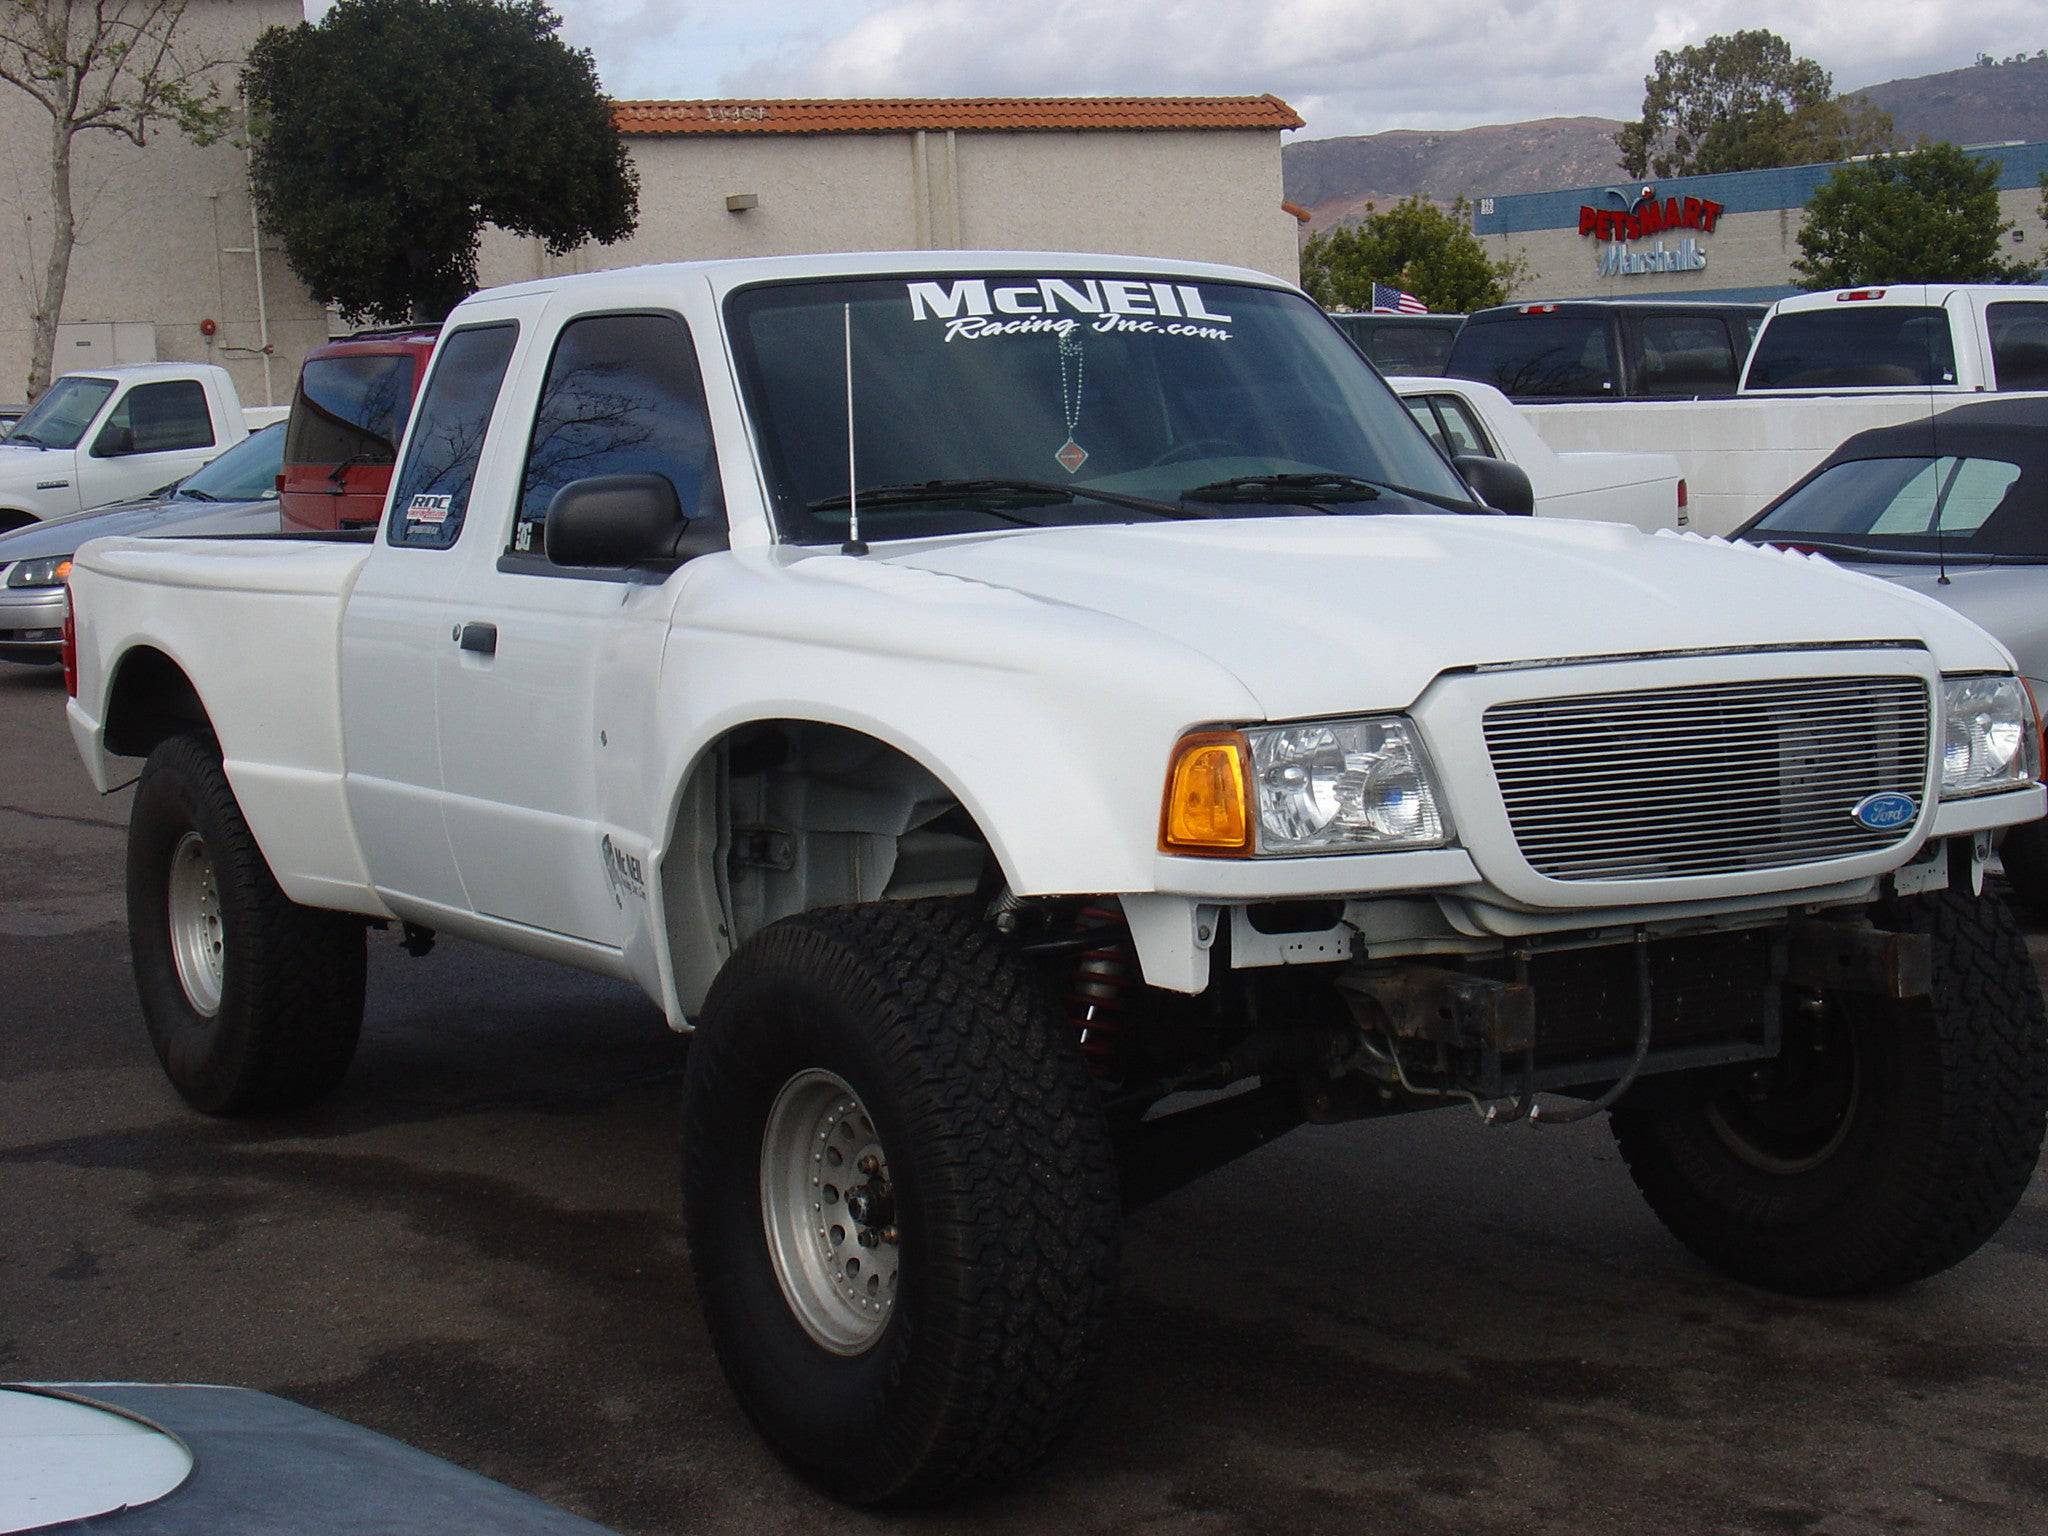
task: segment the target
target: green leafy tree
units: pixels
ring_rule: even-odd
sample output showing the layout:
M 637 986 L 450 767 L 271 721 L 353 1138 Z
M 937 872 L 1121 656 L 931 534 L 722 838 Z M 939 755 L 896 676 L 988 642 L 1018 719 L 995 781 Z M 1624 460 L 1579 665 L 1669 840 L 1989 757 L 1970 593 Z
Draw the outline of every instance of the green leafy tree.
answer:
M 1941 143 L 1838 167 L 1810 199 L 1799 241 L 1803 256 L 1793 264 L 1801 286 L 1811 290 L 1915 282 L 1991 282 L 2024 279 L 2031 267 L 2004 259 L 2000 253 L 2014 225 L 2001 219 L 1997 190 L 1999 162 L 1973 158 L 1952 144 Z
M 1518 258 L 1493 262 L 1469 227 L 1469 205 L 1460 198 L 1449 212 L 1415 195 L 1382 212 L 1369 205 L 1363 222 L 1311 236 L 1300 254 L 1304 288 L 1325 308 L 1369 309 L 1375 281 L 1413 294 L 1433 311 L 1459 313 L 1504 302 L 1512 285 L 1524 275 L 1527 266 Z
M 1702 43 L 1657 54 L 1653 73 L 1646 77 L 1641 119 L 1614 135 L 1621 166 L 1632 178 L 1681 176 L 1838 160 L 1883 149 L 1891 143 L 1892 119 L 1861 98 L 1835 98 L 1831 75 L 1813 60 L 1795 56 L 1786 40 L 1765 29 L 1711 36 Z
M 33 283 L 30 367 L 25 386 L 31 399 L 47 388 L 78 230 L 73 173 L 77 140 L 95 133 L 118 137 L 141 149 L 159 126 L 172 125 L 204 144 L 224 133 L 231 115 L 210 75 L 226 61 L 189 46 L 179 36 L 188 0 L 0 0 L 0 79 L 28 96 L 49 118 L 43 191 L 47 215 L 42 270 Z
M 475 288 L 479 238 L 487 223 L 542 240 L 557 255 L 589 240 L 610 244 L 631 234 L 637 219 L 637 180 L 587 50 L 571 48 L 558 37 L 560 19 L 543 0 L 341 0 L 316 24 L 269 30 L 253 48 L 245 78 L 253 113 L 255 194 L 292 267 L 315 296 L 353 316 L 390 321 L 438 319 Z

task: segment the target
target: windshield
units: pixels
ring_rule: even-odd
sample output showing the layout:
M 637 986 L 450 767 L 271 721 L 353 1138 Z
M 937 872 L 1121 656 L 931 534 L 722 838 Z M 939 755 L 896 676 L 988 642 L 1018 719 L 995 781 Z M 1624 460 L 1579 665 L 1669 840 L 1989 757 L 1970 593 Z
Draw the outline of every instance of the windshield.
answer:
M 44 447 L 65 449 L 75 447 L 115 387 L 112 380 L 80 376 L 68 376 L 55 380 L 8 434 L 8 440 Z
M 285 426 L 282 422 L 263 428 L 232 447 L 177 485 L 176 493 L 180 498 L 219 501 L 250 501 L 274 498 L 277 494 L 276 481 L 281 469 Z
M 1281 291 L 1204 280 L 979 274 L 755 285 L 728 299 L 729 325 L 781 535 L 797 542 L 838 541 L 847 535 L 846 491 L 980 480 L 982 491 L 882 498 L 860 510 L 862 537 L 896 539 L 1015 526 L 1275 512 L 1437 510 L 1390 498 L 1276 487 L 1272 497 L 1234 485 L 1221 504 L 1213 488 L 1244 476 L 1308 475 L 1370 481 L 1472 509 L 1471 495 L 1371 369 L 1306 299 Z M 846 361 L 850 328 L 856 444 L 849 475 Z M 1042 486 L 996 505 L 988 480 Z M 1149 507 L 1095 500 L 1099 496 L 1141 498 Z
M 1992 457 L 1916 456 L 1844 461 L 1819 473 L 1758 519 L 1744 534 L 1751 540 L 1868 550 L 1873 553 L 1933 558 L 2048 558 L 2048 487 L 2013 463 Z

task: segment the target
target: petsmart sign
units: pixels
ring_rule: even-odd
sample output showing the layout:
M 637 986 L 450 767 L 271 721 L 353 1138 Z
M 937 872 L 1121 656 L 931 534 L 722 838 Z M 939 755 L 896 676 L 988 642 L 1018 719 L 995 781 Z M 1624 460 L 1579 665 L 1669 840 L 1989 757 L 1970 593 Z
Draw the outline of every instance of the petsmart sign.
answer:
M 1637 190 L 1607 188 L 1605 195 L 1614 199 L 1618 207 L 1580 206 L 1579 234 L 1599 242 L 1595 264 L 1598 276 L 1641 275 L 1651 273 L 1705 270 L 1709 258 L 1696 236 L 1686 235 L 1668 245 L 1662 236 L 1688 230 L 1710 236 L 1724 208 L 1719 202 L 1690 196 L 1658 198 L 1654 186 L 1644 186 Z M 1649 249 L 1632 249 L 1630 242 L 1654 239 Z

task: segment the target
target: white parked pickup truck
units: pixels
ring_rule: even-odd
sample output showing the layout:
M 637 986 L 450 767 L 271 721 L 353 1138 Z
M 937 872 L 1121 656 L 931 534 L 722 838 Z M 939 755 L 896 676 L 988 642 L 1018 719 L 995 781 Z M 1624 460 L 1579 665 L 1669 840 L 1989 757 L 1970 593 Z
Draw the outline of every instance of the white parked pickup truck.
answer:
M 184 478 L 248 435 L 252 427 L 228 371 L 212 364 L 161 363 L 92 370 L 58 377 L 0 443 L 0 531 L 142 496 Z
M 478 293 L 449 316 L 405 437 L 380 528 L 327 541 L 120 539 L 85 545 L 72 576 L 71 729 L 100 788 L 139 777 L 128 840 L 131 944 L 144 1021 L 171 1082 L 203 1112 L 274 1110 L 311 1101 L 343 1078 L 363 1018 L 366 927 L 446 931 L 639 983 L 692 1038 L 681 1115 L 684 1211 L 703 1318 L 747 1414 L 801 1474 L 849 1501 L 927 1502 L 1024 1468 L 1082 1411 L 1115 1289 L 1119 1211 L 1301 1124 L 1467 1105 L 1496 1126 L 1608 1118 L 1649 1204 L 1702 1259 L 1755 1284 L 1813 1295 L 1901 1285 L 1961 1261 L 2005 1221 L 2034 1170 L 2048 1110 L 2048 1023 L 2019 932 L 1980 879 L 1998 829 L 2042 814 L 2038 720 L 2003 647 L 1927 599 L 1784 552 L 1488 512 L 1365 361 L 1297 289 L 1252 271 L 1098 256 L 920 252 L 677 265 L 548 280 Z
M 1595 306 L 1529 303 L 1469 318 L 1448 367 L 1470 372 L 1503 384 L 1547 442 L 1561 452 L 1614 448 L 1674 454 L 1688 483 L 1693 527 L 1704 533 L 1728 534 L 1859 431 L 1917 420 L 1984 393 L 2048 391 L 2048 287 L 2037 285 L 1913 285 L 1826 291 L 1784 299 L 1771 306 L 1749 354 L 1736 398 L 1700 399 L 1681 384 L 1667 386 L 1671 398 L 1615 398 L 1603 395 L 1610 370 L 1608 322 Z M 1684 379 L 1684 352 L 1657 366 L 1654 357 L 1631 361 L 1639 374 Z
M 1521 468 L 1531 481 L 1534 515 L 1620 522 L 1651 532 L 1688 525 L 1688 490 L 1672 455 L 1589 450 L 1559 453 L 1547 444 L 1519 408 L 1498 389 L 1472 380 L 1434 376 L 1390 376 L 1387 381 L 1425 432 L 1450 456 L 1481 455 L 1502 459 Z

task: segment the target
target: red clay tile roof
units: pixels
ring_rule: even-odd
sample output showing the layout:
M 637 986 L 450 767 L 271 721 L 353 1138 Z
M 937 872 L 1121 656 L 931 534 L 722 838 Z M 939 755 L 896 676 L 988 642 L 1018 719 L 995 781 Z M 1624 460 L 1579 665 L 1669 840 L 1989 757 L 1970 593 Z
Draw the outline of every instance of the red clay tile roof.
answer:
M 1294 129 L 1304 122 L 1285 102 L 1268 94 L 1244 97 L 1086 97 L 1052 98 L 614 101 L 613 110 L 619 132 L 630 135 L 710 134 L 715 135 L 872 133 L 952 130 L 970 132 L 1227 129 Z

